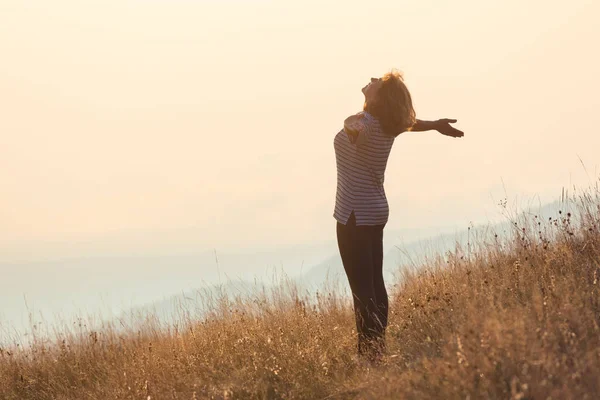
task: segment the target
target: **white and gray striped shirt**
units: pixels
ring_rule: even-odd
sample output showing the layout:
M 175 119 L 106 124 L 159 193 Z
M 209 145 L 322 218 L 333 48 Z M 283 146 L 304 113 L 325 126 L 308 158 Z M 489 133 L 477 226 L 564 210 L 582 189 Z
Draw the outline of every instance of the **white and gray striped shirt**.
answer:
M 366 111 L 358 114 L 358 135 L 349 134 L 343 129 L 336 135 L 334 142 L 337 170 L 337 188 L 334 217 L 339 222 L 345 226 L 353 210 L 356 218 L 356 225 L 381 225 L 387 223 L 389 212 L 389 208 L 383 185 L 385 171 L 388 159 L 395 137 L 384 133 L 378 120 Z

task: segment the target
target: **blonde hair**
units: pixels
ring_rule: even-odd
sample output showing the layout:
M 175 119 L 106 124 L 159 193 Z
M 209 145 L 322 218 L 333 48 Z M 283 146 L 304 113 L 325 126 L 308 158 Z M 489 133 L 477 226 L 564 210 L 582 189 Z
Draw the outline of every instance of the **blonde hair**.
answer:
M 409 130 L 416 122 L 416 114 L 414 110 L 410 93 L 404 82 L 401 72 L 393 70 L 382 76 L 382 84 L 378 90 L 374 100 L 368 103 L 365 101 L 363 109 L 378 119 L 384 132 L 389 135 L 396 136 L 405 131 Z

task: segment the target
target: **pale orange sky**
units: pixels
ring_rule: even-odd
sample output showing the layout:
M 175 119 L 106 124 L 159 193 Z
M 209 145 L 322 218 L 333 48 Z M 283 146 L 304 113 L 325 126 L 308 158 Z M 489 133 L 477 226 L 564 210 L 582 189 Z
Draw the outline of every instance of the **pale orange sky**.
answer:
M 386 187 L 391 210 L 389 229 L 464 223 L 493 216 L 505 182 L 510 196 L 539 197 L 545 202 L 557 198 L 563 186 L 584 185 L 595 179 L 600 135 L 595 118 L 600 107 L 599 2 L 589 1 L 402 1 L 218 1 L 164 0 L 42 1 L 0 0 L 0 258 L 47 250 L 43 243 L 84 242 L 108 237 L 123 238 L 148 232 L 170 232 L 169 237 L 154 239 L 167 245 L 183 240 L 198 248 L 263 246 L 334 238 L 335 163 L 332 142 L 345 117 L 362 107 L 361 88 L 369 78 L 395 67 L 403 70 L 420 119 L 455 117 L 467 136 L 459 141 L 432 132 L 401 135 L 396 141 L 387 170 Z M 584 161 L 591 178 L 586 175 L 578 157 Z

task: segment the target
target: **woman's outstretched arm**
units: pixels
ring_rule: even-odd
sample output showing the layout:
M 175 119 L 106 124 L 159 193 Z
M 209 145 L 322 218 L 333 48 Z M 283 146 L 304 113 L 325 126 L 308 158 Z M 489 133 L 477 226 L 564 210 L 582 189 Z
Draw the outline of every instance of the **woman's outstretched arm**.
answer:
M 417 119 L 415 125 L 409 129 L 409 131 L 418 132 L 433 130 L 436 130 L 442 134 L 447 136 L 456 137 L 460 137 L 464 136 L 464 133 L 450 125 L 451 123 L 455 123 L 458 121 L 455 119 L 442 119 L 434 121 L 426 121 Z

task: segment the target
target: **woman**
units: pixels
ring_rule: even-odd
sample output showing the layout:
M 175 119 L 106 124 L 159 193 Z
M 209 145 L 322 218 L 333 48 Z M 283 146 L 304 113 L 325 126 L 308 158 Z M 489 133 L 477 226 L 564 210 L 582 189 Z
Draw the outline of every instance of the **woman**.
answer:
M 410 94 L 399 71 L 392 71 L 380 78 L 372 78 L 370 83 L 362 89 L 365 99 L 363 111 L 346 119 L 342 130 L 337 134 L 334 141 L 337 169 L 337 189 L 334 216 L 337 221 L 337 237 L 340 254 L 353 296 L 358 338 L 358 354 L 372 361 L 379 361 L 385 350 L 385 333 L 388 317 L 388 299 L 383 277 L 383 230 L 388 219 L 389 209 L 383 185 L 386 166 L 390 151 L 396 137 L 402 132 L 436 130 L 442 134 L 453 137 L 462 137 L 464 133 L 449 125 L 457 120 L 443 119 L 435 121 L 423 121 L 416 119 Z

